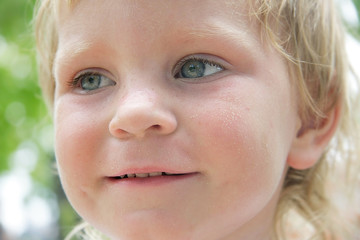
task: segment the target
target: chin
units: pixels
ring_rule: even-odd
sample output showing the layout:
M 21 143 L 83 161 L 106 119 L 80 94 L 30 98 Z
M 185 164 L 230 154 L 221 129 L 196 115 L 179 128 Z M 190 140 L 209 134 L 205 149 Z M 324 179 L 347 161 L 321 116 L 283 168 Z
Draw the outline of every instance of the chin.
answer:
M 150 217 L 144 215 L 150 215 L 138 213 L 131 216 L 126 217 L 122 217 L 122 220 L 114 224 L 114 221 L 106 226 L 98 226 L 98 229 L 111 239 L 114 240 L 160 240 L 164 239 L 165 240 L 169 239 L 174 240 L 188 240 L 193 239 L 191 236 L 192 228 L 189 223 L 183 223 L 177 219 L 172 219 L 161 216 L 156 217 L 154 216 Z

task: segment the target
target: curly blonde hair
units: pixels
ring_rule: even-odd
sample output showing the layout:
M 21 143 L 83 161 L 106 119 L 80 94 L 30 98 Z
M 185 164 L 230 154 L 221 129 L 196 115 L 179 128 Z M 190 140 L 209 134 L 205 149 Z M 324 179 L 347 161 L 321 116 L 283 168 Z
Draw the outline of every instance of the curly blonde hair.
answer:
M 262 27 L 261 37 L 273 46 L 286 59 L 291 79 L 297 87 L 300 100 L 300 112 L 304 122 L 310 121 L 318 124 L 335 105 L 342 105 L 342 116 L 338 130 L 329 146 L 316 165 L 309 169 L 303 170 L 297 170 L 292 168 L 288 170 L 274 220 L 273 239 L 288 239 L 292 233 L 291 229 L 305 226 L 309 231 L 307 239 L 348 239 L 353 238 L 356 230 L 359 226 L 359 219 L 345 219 L 341 214 L 347 211 L 339 206 L 337 197 L 341 196 L 349 201 L 348 206 L 353 206 L 351 200 L 355 198 L 355 188 L 359 186 L 359 157 L 360 141 L 358 136 L 359 130 L 359 116 L 357 94 L 351 94 L 349 83 L 350 68 L 345 51 L 343 25 L 332 0 L 251 0 L 250 5 L 250 16 L 255 16 Z M 53 74 L 53 64 L 58 44 L 58 39 L 55 18 L 57 11 L 56 0 L 39 0 L 35 20 L 35 30 L 37 43 L 39 70 L 39 77 L 44 96 L 51 110 L 53 104 L 55 85 Z M 99 236 L 84 223 L 80 229 L 88 229 L 82 232 L 87 234 L 89 239 L 93 236 Z M 237 0 L 231 0 L 232 4 L 237 4 Z M 73 1 L 67 0 L 69 4 Z M 300 239 L 304 239 L 303 234 Z

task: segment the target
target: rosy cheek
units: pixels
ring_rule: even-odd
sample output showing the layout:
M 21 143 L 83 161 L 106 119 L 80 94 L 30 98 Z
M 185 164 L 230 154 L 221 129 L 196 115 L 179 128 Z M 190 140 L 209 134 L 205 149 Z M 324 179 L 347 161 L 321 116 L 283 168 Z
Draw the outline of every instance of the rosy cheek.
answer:
M 91 204 L 95 204 L 93 194 L 94 196 L 93 181 L 98 173 L 95 169 L 98 169 L 96 158 L 99 143 L 102 139 L 102 134 L 99 128 L 100 124 L 96 119 L 92 119 L 86 111 L 80 109 L 76 109 L 72 106 L 68 104 L 59 104 L 56 109 L 55 128 L 56 140 L 55 145 L 56 157 L 61 181 L 65 191 L 71 203 L 80 208 L 86 208 L 86 206 L 91 208 Z
M 274 183 L 274 180 L 278 181 L 281 174 L 281 169 L 280 162 L 277 161 L 278 153 L 270 148 L 277 149 L 278 146 L 272 145 L 272 141 L 268 134 L 274 131 L 272 127 L 273 121 L 272 117 L 266 116 L 267 111 L 260 111 L 257 106 L 245 105 L 245 101 L 241 101 L 229 106 L 228 101 L 221 105 L 217 105 L 211 104 L 212 108 L 198 115 L 194 132 L 198 132 L 198 141 L 199 157 L 209 169 L 216 169 L 216 173 L 220 179 L 224 180 L 223 185 L 227 185 L 231 181 L 246 189 L 249 183 L 260 186 Z M 280 166 L 275 175 L 273 170 L 276 166 Z M 223 174 L 229 178 L 222 178 Z
M 56 156 L 60 169 L 60 174 L 67 177 L 74 178 L 74 180 L 79 181 L 82 179 L 88 179 L 87 175 L 93 171 L 96 167 L 96 161 L 93 160 L 97 156 L 96 152 L 99 145 L 99 141 L 102 141 L 103 137 L 101 119 L 97 119 L 93 117 L 94 114 L 81 109 L 76 108 L 70 104 L 61 103 L 57 105 L 55 123 L 55 136 L 56 140 L 55 145 Z

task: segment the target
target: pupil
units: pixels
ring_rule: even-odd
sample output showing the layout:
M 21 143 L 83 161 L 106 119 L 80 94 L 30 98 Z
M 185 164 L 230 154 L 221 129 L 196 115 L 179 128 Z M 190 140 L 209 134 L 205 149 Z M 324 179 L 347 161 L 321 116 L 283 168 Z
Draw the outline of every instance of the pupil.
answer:
M 184 65 L 181 70 L 182 77 L 187 78 L 196 78 L 203 77 L 204 75 L 205 69 L 205 65 L 203 62 L 195 60 L 193 60 L 184 64 Z
M 99 87 L 100 83 L 100 76 L 94 75 L 96 76 L 89 76 L 85 78 L 82 82 L 82 88 L 88 90 L 93 90 Z
M 196 70 L 196 66 L 193 64 L 189 67 L 189 71 L 194 72 Z

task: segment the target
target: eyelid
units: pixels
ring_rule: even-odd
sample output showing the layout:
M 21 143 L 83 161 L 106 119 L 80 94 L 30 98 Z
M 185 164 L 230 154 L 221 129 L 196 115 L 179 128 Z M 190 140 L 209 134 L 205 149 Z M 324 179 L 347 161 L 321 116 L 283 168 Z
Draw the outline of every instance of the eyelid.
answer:
M 194 60 L 195 61 L 205 61 L 203 62 L 212 65 L 217 65 L 223 69 L 224 70 L 228 69 L 224 66 L 225 64 L 225 60 L 215 56 L 206 54 L 192 54 L 194 55 L 189 55 L 185 57 L 184 57 L 178 61 L 177 62 L 174 67 L 172 72 L 172 76 L 174 76 L 180 72 L 182 66 L 188 61 Z M 214 74 L 209 75 L 210 76 Z
M 99 68 L 88 68 L 90 69 L 86 69 L 79 71 L 81 72 L 76 73 L 74 77 L 73 77 L 68 81 L 68 85 L 73 88 L 78 88 L 81 80 L 84 76 L 95 75 L 101 75 L 115 82 L 117 82 L 113 79 L 115 79 L 109 72 L 103 69 Z

